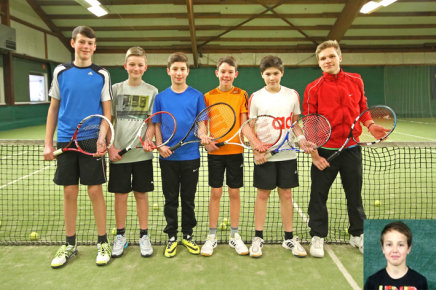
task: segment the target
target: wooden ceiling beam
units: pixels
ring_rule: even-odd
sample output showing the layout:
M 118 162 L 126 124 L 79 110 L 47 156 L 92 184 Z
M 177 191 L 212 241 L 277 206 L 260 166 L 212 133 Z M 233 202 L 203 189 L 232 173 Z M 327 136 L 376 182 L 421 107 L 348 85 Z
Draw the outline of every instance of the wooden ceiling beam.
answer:
M 188 16 L 190 34 L 191 44 L 193 57 L 194 59 L 194 67 L 198 68 L 198 51 L 196 37 L 196 31 L 194 15 L 193 6 L 193 0 L 186 0 L 186 4 Z
M 346 32 L 351 26 L 359 12 L 361 8 L 368 0 L 348 0 L 343 9 L 340 15 L 333 26 L 332 30 L 328 33 L 327 39 L 340 41 L 342 39 Z
M 53 23 L 44 12 L 38 4 L 36 0 L 25 0 L 38 15 L 41 19 L 58 38 L 61 42 L 67 49 L 67 50 L 71 51 L 70 41 L 64 36 L 59 28 L 55 25 Z

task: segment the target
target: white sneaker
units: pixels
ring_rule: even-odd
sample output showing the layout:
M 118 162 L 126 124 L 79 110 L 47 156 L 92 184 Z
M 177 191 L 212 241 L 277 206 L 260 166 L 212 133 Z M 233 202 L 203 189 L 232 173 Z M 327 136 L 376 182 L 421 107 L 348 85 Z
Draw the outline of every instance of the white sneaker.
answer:
M 305 250 L 301 245 L 299 241 L 297 236 L 294 236 L 292 239 L 284 240 L 282 244 L 282 247 L 288 250 L 291 250 L 293 255 L 297 257 L 305 257 L 307 256 L 307 252 Z
M 151 244 L 150 239 L 148 235 L 143 235 L 142 238 L 139 239 L 139 243 L 141 255 L 143 257 L 150 257 L 153 253 L 153 249 Z
M 109 243 L 99 243 L 97 244 L 98 252 L 96 260 L 96 264 L 99 266 L 103 266 L 109 263 L 111 256 L 111 249 Z
M 247 255 L 249 252 L 248 248 L 246 246 L 238 233 L 235 233 L 235 237 L 234 238 L 230 238 L 229 243 L 230 247 L 234 248 L 236 251 L 238 255 Z
M 217 240 L 216 235 L 212 234 L 209 234 L 207 237 L 206 241 L 202 247 L 201 250 L 200 254 L 203 256 L 210 256 L 213 254 L 214 248 L 218 247 L 217 246 Z
M 125 236 L 123 235 L 117 235 L 114 239 L 112 253 L 112 257 L 114 258 L 121 257 L 123 254 L 125 248 L 127 248 L 128 244 L 128 243 Z
M 310 251 L 311 256 L 315 257 L 320 258 L 324 257 L 324 251 L 323 246 L 324 242 L 324 238 L 321 238 L 317 236 L 313 236 L 315 237 L 312 237 Z
M 67 264 L 68 260 L 74 256 L 78 253 L 76 245 L 71 245 L 67 244 L 69 245 L 62 245 L 58 250 L 54 258 L 51 263 L 51 267 L 55 269 L 55 268 L 59 268 Z
M 362 254 L 363 254 L 364 250 L 364 234 L 359 235 L 361 236 L 351 236 L 349 241 L 350 245 L 359 249 Z
M 252 244 L 249 250 L 250 256 L 255 258 L 263 256 L 262 255 L 262 249 L 264 242 L 264 241 L 262 238 L 258 237 L 254 237 L 252 241 Z

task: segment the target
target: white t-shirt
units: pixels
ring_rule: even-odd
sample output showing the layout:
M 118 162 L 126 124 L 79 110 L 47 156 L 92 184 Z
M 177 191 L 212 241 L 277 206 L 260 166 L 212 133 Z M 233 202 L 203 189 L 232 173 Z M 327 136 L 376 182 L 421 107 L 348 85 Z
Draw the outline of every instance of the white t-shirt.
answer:
M 292 117 L 301 114 L 299 96 L 295 90 L 282 86 L 280 92 L 274 93 L 268 92 L 265 87 L 253 93 L 250 99 L 249 110 L 249 118 L 254 118 L 260 115 L 271 115 L 282 121 L 287 130 L 292 126 Z M 287 151 L 283 151 L 271 157 L 268 161 L 283 161 L 297 158 L 296 151 L 292 150 Z M 281 144 L 285 137 L 285 132 L 284 130 L 281 139 L 272 149 L 276 148 Z M 281 147 L 286 149 L 287 145 L 285 144 L 286 147 Z

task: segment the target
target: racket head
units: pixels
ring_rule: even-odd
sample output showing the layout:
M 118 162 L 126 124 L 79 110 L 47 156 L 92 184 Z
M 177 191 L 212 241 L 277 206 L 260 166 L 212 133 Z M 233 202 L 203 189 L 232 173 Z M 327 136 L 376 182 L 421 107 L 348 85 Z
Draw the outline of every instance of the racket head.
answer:
M 155 138 L 154 142 L 156 148 L 162 147 L 170 142 L 174 136 L 176 132 L 177 128 L 177 123 L 175 117 L 170 113 L 166 111 L 161 111 L 153 114 L 144 122 L 152 121 L 154 129 L 152 134 L 149 129 L 146 135 L 152 135 L 150 141 L 153 137 Z M 144 145 L 143 141 L 140 142 Z M 153 128 L 150 125 L 149 128 Z M 149 138 L 151 137 L 146 137 Z
M 226 103 L 219 102 L 209 106 L 199 113 L 195 120 L 194 125 L 195 123 L 194 132 L 195 136 L 200 139 L 202 134 L 207 134 L 211 139 L 213 141 L 219 140 L 228 134 L 232 130 L 235 125 L 236 121 L 236 115 L 234 110 L 231 106 Z
M 261 146 L 268 149 L 278 143 L 281 138 L 282 134 L 282 127 L 281 123 L 278 119 L 273 116 L 269 115 L 260 115 L 256 117 L 248 119 L 241 127 L 241 130 L 239 135 L 240 141 L 243 147 L 253 149 L 254 145 L 253 143 L 259 142 Z
M 380 142 L 386 139 L 392 133 L 396 126 L 397 122 L 397 118 L 395 113 L 390 107 L 383 105 L 378 105 L 369 108 L 362 113 L 359 117 L 357 121 L 359 123 L 363 120 L 372 119 L 375 124 L 385 128 L 385 132 L 383 132 L 377 137 L 373 136 L 369 130 L 366 126 L 361 126 L 354 125 L 352 139 L 360 145 L 364 145 L 366 146 Z
M 79 123 L 73 136 L 74 141 L 76 145 L 78 151 L 88 155 L 102 154 L 106 152 L 108 148 L 112 146 L 114 139 L 114 130 L 112 125 L 110 121 L 104 115 L 95 114 L 86 117 Z M 96 145 L 98 141 L 100 145 Z
M 317 149 L 327 143 L 330 138 L 331 134 L 331 127 L 330 123 L 327 118 L 322 115 L 318 114 L 308 114 L 308 115 L 300 117 L 296 123 L 290 129 L 294 137 L 302 135 L 306 138 L 306 140 L 312 144 L 313 149 Z M 295 147 L 293 138 L 288 138 L 289 145 L 292 147 Z M 295 142 L 295 145 L 298 146 L 298 142 Z

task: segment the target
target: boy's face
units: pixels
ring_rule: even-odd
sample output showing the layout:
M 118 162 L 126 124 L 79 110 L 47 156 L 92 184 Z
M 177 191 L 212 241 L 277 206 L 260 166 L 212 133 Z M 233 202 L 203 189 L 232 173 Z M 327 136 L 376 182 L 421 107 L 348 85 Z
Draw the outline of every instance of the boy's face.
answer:
M 126 61 L 124 65 L 124 67 L 128 73 L 129 77 L 129 78 L 133 78 L 137 79 L 142 77 L 144 73 L 147 69 L 146 59 L 142 56 L 129 56 Z
M 90 60 L 96 49 L 96 42 L 95 38 L 89 38 L 79 33 L 80 34 L 77 34 L 75 39 L 71 39 L 71 46 L 74 48 L 76 57 L 83 61 Z
M 407 255 L 410 253 L 411 247 L 409 247 L 407 241 L 407 237 L 403 234 L 395 230 L 391 230 L 393 231 L 386 232 L 383 237 L 383 245 L 382 249 L 388 264 L 395 266 L 405 265 Z
M 338 53 L 334 47 L 330 47 L 321 51 L 318 56 L 318 63 L 323 72 L 330 74 L 335 74 L 339 73 L 340 69 L 340 64 L 342 60 L 342 56 L 339 56 Z
M 223 62 L 215 72 L 215 73 L 219 80 L 221 86 L 229 87 L 233 86 L 233 82 L 236 77 L 238 76 L 238 72 L 237 72 L 235 67 L 230 65 L 227 63 Z
M 271 67 L 264 70 L 261 75 L 264 80 L 266 85 L 268 89 L 275 90 L 279 89 L 280 87 L 280 82 L 283 75 L 283 73 L 280 69 L 273 67 Z
M 175 62 L 170 66 L 169 70 L 167 67 L 167 72 L 170 77 L 171 77 L 171 81 L 173 85 L 181 85 L 186 84 L 186 79 L 189 73 L 189 70 L 186 63 L 184 62 Z

